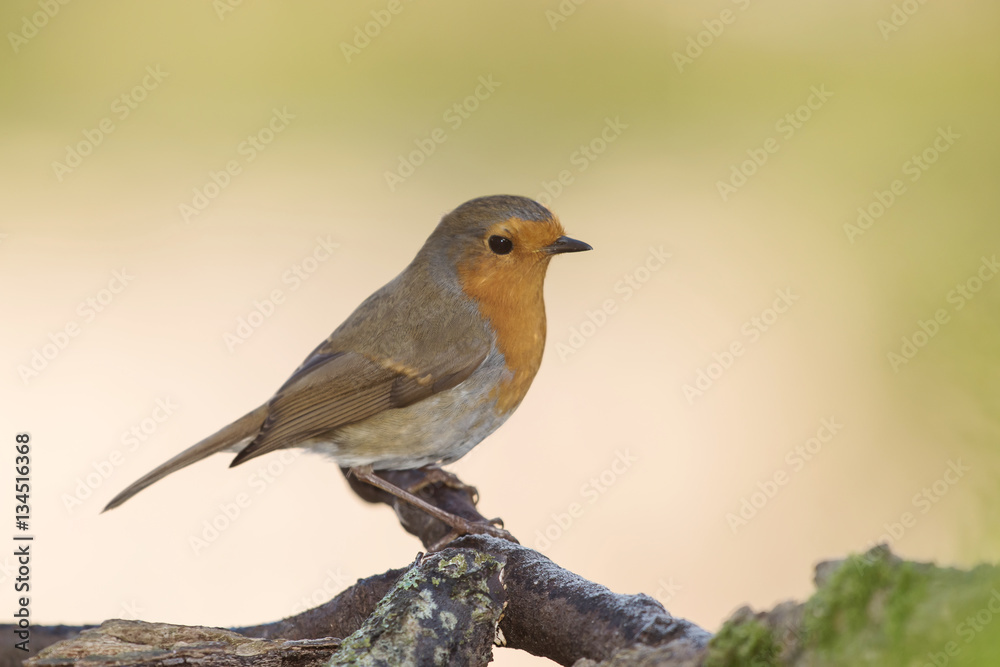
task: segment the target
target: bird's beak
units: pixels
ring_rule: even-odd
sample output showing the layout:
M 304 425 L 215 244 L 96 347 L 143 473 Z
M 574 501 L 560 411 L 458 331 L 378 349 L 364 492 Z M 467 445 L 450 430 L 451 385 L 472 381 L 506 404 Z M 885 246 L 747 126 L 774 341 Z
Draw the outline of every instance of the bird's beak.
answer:
M 578 252 L 592 250 L 592 246 L 584 242 L 564 236 L 561 236 L 552 243 L 542 248 L 542 251 L 550 255 L 572 252 Z

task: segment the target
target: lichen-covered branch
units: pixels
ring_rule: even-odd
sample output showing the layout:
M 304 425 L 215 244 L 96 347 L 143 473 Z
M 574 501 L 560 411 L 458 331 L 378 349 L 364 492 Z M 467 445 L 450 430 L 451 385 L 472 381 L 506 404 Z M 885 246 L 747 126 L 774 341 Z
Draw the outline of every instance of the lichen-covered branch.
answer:
M 460 553 L 472 553 L 497 563 L 500 588 L 489 591 L 495 603 L 507 605 L 497 629 L 489 629 L 503 646 L 527 651 L 568 666 L 581 659 L 604 660 L 620 649 L 637 644 L 674 646 L 675 650 L 693 652 L 705 647 L 711 635 L 690 622 L 672 617 L 657 601 L 646 595 L 621 595 L 563 569 L 541 554 L 525 547 L 487 536 L 468 536 L 453 542 L 451 547 L 433 555 L 451 559 Z M 373 587 L 381 591 L 390 579 L 397 579 L 396 588 L 422 567 L 418 562 L 400 579 L 398 570 L 361 581 L 327 604 L 293 618 L 270 624 L 238 630 L 251 636 L 298 638 L 317 635 L 341 627 L 344 636 L 360 627 L 344 620 L 343 613 L 359 619 L 358 607 L 345 601 L 361 599 L 369 601 L 376 598 L 368 589 Z M 312 629 L 306 636 L 301 631 L 303 625 Z
M 302 648 L 287 641 L 345 637 L 345 644 L 334 664 L 347 664 L 352 656 L 389 664 L 421 664 L 433 657 L 454 664 L 486 664 L 494 641 L 569 665 L 581 659 L 603 660 L 622 648 L 637 644 L 673 646 L 684 653 L 703 648 L 711 635 L 689 622 L 671 617 L 658 602 L 645 595 L 623 596 L 560 568 L 539 553 L 512 542 L 484 536 L 466 536 L 439 553 L 418 558 L 411 566 L 363 579 L 326 604 L 281 621 L 233 630 L 218 630 L 218 637 L 268 640 L 240 646 L 268 653 L 273 660 L 304 660 Z M 35 664 L 48 664 L 98 648 L 95 640 L 116 645 L 134 643 L 122 634 L 146 632 L 150 656 L 181 649 L 174 636 L 187 631 L 180 627 L 114 621 L 44 651 Z M 476 510 L 476 493 L 456 479 L 419 470 L 379 473 L 397 486 L 415 489 L 421 497 L 453 513 L 475 521 L 487 520 Z M 366 500 L 391 505 L 403 526 L 426 545 L 436 543 L 449 532 L 448 526 L 388 494 L 348 477 L 353 489 Z M 223 645 L 201 646 L 206 640 L 197 642 L 201 665 L 227 664 Z
M 504 597 L 500 582 L 501 563 L 485 553 L 471 549 L 448 549 L 420 559 L 399 581 L 360 628 L 345 640 L 330 662 L 330 666 L 351 665 L 463 665 L 478 667 L 491 661 L 496 626 L 503 609 Z

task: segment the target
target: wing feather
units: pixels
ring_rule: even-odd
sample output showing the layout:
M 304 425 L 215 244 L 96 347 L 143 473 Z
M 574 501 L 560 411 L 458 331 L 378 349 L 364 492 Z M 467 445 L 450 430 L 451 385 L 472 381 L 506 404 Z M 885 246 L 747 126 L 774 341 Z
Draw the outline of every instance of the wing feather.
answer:
M 267 416 L 258 435 L 233 459 L 232 466 L 268 452 L 295 445 L 345 425 L 359 421 L 389 409 L 404 407 L 460 384 L 480 366 L 488 354 L 488 346 L 482 345 L 474 354 L 451 358 L 446 367 L 424 371 L 388 360 L 378 360 L 353 352 L 318 352 L 304 363 L 267 404 Z

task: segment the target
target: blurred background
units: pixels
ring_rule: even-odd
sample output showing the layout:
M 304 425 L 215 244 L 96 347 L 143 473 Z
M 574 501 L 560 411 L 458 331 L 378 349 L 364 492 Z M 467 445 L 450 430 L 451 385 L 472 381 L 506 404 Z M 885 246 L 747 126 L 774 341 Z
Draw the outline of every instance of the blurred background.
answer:
M 549 330 L 545 361 L 530 393 L 511 421 L 450 469 L 481 490 L 481 509 L 562 566 L 620 592 L 653 594 L 672 612 L 713 630 L 744 602 L 759 608 L 810 595 L 813 564 L 886 541 L 902 556 L 965 567 L 998 558 L 1000 239 L 998 204 L 1000 7 L 988 2 L 697 2 L 317 3 L 210 2 L 72 3 L 16 1 L 0 7 L 7 47 L 0 59 L 0 184 L 0 266 L 2 438 L 32 434 L 33 622 L 91 624 L 112 617 L 227 626 L 271 621 L 327 600 L 356 579 L 409 563 L 419 548 L 386 507 L 366 505 L 352 495 L 333 464 L 311 456 L 269 455 L 232 471 L 223 455 L 167 478 L 111 514 L 98 514 L 108 499 L 141 474 L 262 402 L 361 300 L 405 267 L 444 212 L 475 196 L 507 192 L 538 198 L 595 251 L 553 261 L 546 286 Z M 497 665 L 537 664 L 533 657 L 497 648 Z M 14 559 L 7 556 L 0 573 L 8 592 Z

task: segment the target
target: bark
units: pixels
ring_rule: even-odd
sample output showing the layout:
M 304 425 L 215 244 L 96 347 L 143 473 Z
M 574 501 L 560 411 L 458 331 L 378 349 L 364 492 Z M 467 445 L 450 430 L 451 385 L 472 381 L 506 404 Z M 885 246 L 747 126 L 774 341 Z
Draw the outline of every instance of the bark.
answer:
M 251 637 L 271 639 L 304 639 L 327 636 L 346 637 L 355 632 L 374 611 L 380 600 L 388 594 L 399 579 L 407 572 L 407 568 L 392 570 L 360 580 L 354 585 L 339 594 L 327 603 L 280 621 L 234 629 L 238 633 Z
M 24 663 L 31 666 L 78 664 L 90 667 L 147 666 L 165 666 L 192 663 L 215 667 L 238 667 L 251 665 L 263 667 L 309 667 L 322 665 L 339 645 L 341 640 L 329 639 L 295 641 L 252 639 L 225 629 L 181 626 L 115 619 L 104 622 L 101 626 L 85 630 L 75 638 L 60 642 L 43 650 L 38 656 Z

